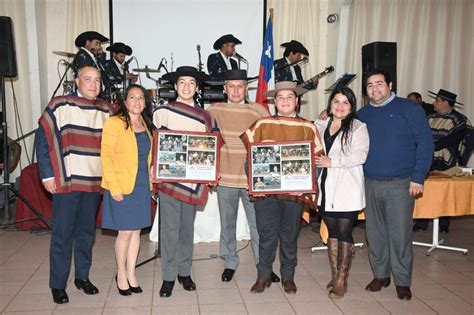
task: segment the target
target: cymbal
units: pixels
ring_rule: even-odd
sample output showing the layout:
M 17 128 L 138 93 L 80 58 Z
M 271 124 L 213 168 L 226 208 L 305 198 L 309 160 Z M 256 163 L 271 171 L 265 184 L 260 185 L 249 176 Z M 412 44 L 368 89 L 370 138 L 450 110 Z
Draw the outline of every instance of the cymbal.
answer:
M 57 55 L 69 58 L 73 58 L 77 55 L 76 54 L 67 52 L 59 51 L 53 51 L 52 53 Z
M 153 73 L 157 73 L 161 72 L 157 69 L 149 68 L 150 67 L 146 67 L 144 68 L 140 68 L 132 69 L 132 71 L 137 72 L 145 72 Z

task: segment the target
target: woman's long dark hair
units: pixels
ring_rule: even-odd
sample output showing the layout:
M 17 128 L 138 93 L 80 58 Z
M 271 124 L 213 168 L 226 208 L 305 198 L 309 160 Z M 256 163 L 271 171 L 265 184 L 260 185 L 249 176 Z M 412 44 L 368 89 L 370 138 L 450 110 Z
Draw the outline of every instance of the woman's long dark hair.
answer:
M 147 92 L 145 88 L 140 85 L 136 84 L 130 84 L 127 88 L 125 92 L 124 98 L 121 102 L 118 111 L 112 116 L 119 116 L 125 121 L 127 130 L 131 125 L 130 116 L 127 109 L 125 105 L 125 101 L 126 101 L 129 94 L 132 89 L 136 88 L 140 89 L 143 93 L 145 100 L 145 107 L 141 115 L 142 118 L 145 124 L 147 129 L 152 132 L 154 127 L 152 120 L 152 108 L 150 100 L 147 96 Z
M 328 101 L 328 105 L 326 110 L 332 122 L 331 105 L 332 101 L 337 94 L 342 94 L 346 96 L 351 106 L 349 113 L 341 122 L 341 130 L 342 134 L 341 139 L 341 145 L 343 153 L 344 149 L 347 145 L 350 140 L 349 137 L 349 132 L 352 127 L 354 119 L 358 118 L 357 117 L 356 112 L 356 97 L 354 93 L 350 88 L 346 87 L 341 87 L 333 90 L 330 96 Z

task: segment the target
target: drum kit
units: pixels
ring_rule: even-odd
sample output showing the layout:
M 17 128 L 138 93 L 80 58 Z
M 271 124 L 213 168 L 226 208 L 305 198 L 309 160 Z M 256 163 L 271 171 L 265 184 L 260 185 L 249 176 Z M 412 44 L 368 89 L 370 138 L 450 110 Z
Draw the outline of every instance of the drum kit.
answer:
M 157 74 L 161 73 L 163 68 L 167 73 L 168 71 L 165 65 L 167 64 L 166 58 L 161 58 L 160 65 L 156 68 L 152 68 L 147 65 L 145 67 L 132 69 L 132 72 L 137 73 L 145 73 L 147 78 L 155 82 L 156 88 L 147 89 L 147 95 L 154 109 L 155 108 L 163 104 L 168 100 L 176 98 L 176 92 L 170 82 L 162 83 L 161 78 L 156 79 L 151 76 L 151 74 Z M 59 66 L 62 65 L 66 67 L 58 85 L 53 95 L 53 98 L 62 83 L 63 95 L 70 94 L 75 88 L 74 79 L 68 76 L 69 70 L 72 66 L 72 61 L 69 60 L 77 55 L 76 54 L 64 51 L 51 51 L 54 54 L 68 59 L 61 59 L 58 63 L 58 74 L 59 72 Z M 106 85 L 101 97 L 113 104 L 118 104 L 124 99 L 124 90 L 122 84 L 114 84 L 110 82 Z M 223 86 L 224 82 L 220 81 L 218 82 L 206 82 L 211 88 L 206 89 L 201 97 L 203 101 L 221 100 L 225 98 L 221 88 L 219 91 L 212 89 L 212 86 Z M 106 76 L 108 74 L 102 74 Z M 172 60 L 173 65 L 173 57 Z

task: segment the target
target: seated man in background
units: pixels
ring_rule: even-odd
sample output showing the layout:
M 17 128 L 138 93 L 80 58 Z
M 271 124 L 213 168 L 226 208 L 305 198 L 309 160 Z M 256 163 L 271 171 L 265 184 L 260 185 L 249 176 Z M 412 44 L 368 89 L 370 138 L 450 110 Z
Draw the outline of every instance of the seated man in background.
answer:
M 454 109 L 455 104 L 464 105 L 456 101 L 457 95 L 446 90 L 440 89 L 438 93 L 431 92 L 435 97 L 433 104 L 435 112 L 427 116 L 431 129 L 435 146 L 431 167 L 431 171 L 443 171 L 458 165 L 460 165 L 460 145 L 466 135 L 467 117 Z M 449 233 L 450 217 L 441 217 L 439 221 L 439 231 L 442 233 Z M 428 219 L 417 219 L 412 231 L 426 230 L 428 226 Z

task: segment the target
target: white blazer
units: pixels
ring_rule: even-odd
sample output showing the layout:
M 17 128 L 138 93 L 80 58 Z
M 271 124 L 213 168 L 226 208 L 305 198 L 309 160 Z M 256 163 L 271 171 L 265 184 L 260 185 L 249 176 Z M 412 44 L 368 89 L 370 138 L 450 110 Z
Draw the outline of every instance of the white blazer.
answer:
M 341 212 L 356 211 L 364 209 L 366 205 L 363 166 L 367 158 L 369 147 L 369 137 L 366 124 L 356 119 L 354 119 L 352 128 L 349 132 L 348 142 L 343 151 L 341 145 L 342 132 L 339 133 L 334 142 L 328 155 L 331 159 L 331 167 L 327 169 L 327 176 L 325 184 L 325 192 L 326 196 L 325 207 L 325 211 L 337 211 Z M 315 124 L 322 139 L 329 123 L 329 119 L 323 120 L 316 120 Z M 321 194 L 319 194 L 318 205 L 321 205 Z M 323 139 L 324 152 L 327 152 Z M 321 178 L 318 178 L 318 184 L 321 185 Z

